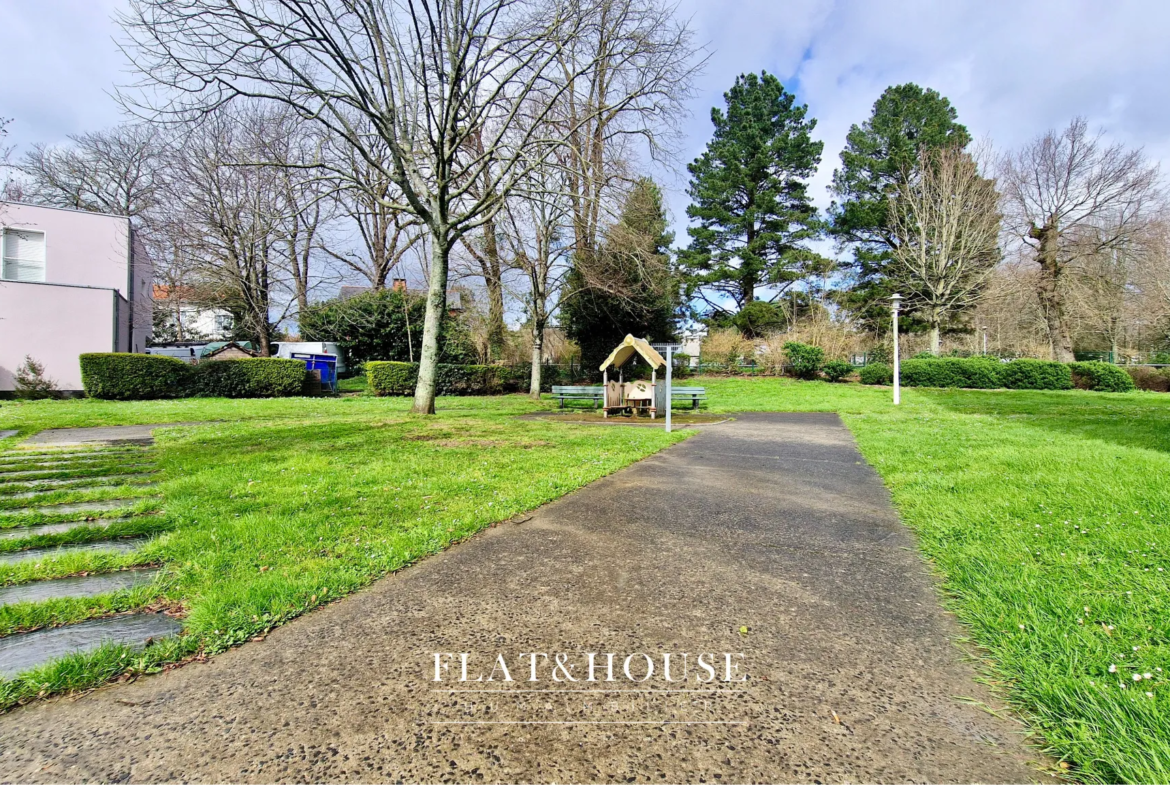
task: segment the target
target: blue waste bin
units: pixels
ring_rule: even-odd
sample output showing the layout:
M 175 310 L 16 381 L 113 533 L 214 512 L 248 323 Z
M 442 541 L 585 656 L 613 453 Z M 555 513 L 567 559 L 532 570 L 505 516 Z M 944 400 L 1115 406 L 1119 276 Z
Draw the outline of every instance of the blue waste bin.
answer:
M 322 388 L 337 393 L 337 363 L 338 359 L 335 355 L 302 353 L 292 353 L 291 358 L 305 362 L 308 370 L 319 372 Z

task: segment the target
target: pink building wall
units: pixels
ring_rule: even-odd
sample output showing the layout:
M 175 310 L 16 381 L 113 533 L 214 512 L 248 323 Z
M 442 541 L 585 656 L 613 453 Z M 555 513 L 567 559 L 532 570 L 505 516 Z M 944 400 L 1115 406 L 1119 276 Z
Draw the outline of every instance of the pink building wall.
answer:
M 27 229 L 45 233 L 45 283 L 0 281 L 0 391 L 13 389 L 13 375 L 27 354 L 40 361 L 62 390 L 82 390 L 78 355 L 84 352 L 143 351 L 151 333 L 152 271 L 149 260 L 132 232 L 128 218 L 86 212 L 0 202 L 0 226 Z

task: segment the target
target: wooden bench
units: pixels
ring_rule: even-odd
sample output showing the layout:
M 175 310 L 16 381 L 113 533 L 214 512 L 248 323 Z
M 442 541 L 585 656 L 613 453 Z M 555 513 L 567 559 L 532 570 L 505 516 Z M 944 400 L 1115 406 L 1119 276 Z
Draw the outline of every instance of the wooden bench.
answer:
M 560 401 L 560 408 L 564 409 L 566 401 L 585 401 L 592 402 L 595 409 L 604 402 L 604 390 L 602 386 L 552 386 L 552 395 Z
M 596 408 L 604 402 L 604 388 L 600 386 L 552 386 L 552 395 L 560 401 L 560 408 L 565 408 L 565 401 L 589 401 Z M 699 409 L 699 402 L 706 399 L 705 388 L 701 387 L 688 387 L 672 386 L 671 397 L 673 402 L 679 400 L 690 400 L 692 409 Z
M 671 393 L 672 403 L 677 399 L 689 399 L 692 403 L 692 409 L 699 409 L 699 401 L 706 399 L 705 388 L 701 387 L 681 387 L 672 385 Z

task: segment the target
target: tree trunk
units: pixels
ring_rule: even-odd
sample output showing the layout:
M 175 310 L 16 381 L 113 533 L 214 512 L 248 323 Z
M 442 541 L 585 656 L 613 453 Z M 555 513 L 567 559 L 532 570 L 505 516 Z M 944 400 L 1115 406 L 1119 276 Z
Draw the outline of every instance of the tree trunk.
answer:
M 544 333 L 544 326 L 534 322 L 533 331 L 533 347 L 531 359 L 531 367 L 529 396 L 539 401 L 541 390 L 541 379 Z
M 1036 260 L 1040 267 L 1040 275 L 1038 279 L 1038 297 L 1045 312 L 1053 358 L 1059 362 L 1074 362 L 1071 333 L 1064 310 L 1063 298 L 1060 289 L 1060 277 L 1061 267 L 1058 256 L 1058 231 L 1051 223 L 1041 228 L 1032 228 L 1030 235 L 1041 243 L 1036 253 Z
M 488 297 L 488 331 L 487 335 L 489 360 L 501 359 L 504 353 L 505 339 L 504 309 L 501 264 L 496 234 L 496 223 L 493 219 L 484 224 L 484 249 L 482 266 Z
M 940 328 L 939 323 L 936 321 L 931 323 L 930 328 L 930 350 L 932 355 L 939 356 L 941 351 L 940 340 Z
M 446 297 L 450 248 L 448 232 L 435 232 L 432 238 L 432 263 L 430 273 L 419 367 L 412 411 L 419 414 L 435 414 L 436 380 L 438 357 L 438 337 L 447 306 Z

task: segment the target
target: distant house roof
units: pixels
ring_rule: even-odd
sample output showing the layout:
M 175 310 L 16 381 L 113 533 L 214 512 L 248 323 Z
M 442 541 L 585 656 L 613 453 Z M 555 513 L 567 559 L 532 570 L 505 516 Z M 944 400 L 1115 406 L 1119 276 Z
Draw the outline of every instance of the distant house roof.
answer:
M 346 286 L 342 285 L 337 298 L 343 301 L 353 298 L 352 297 L 372 291 L 372 287 L 364 286 Z
M 259 356 L 259 353 L 254 349 L 251 341 L 238 342 L 234 341 L 228 341 L 226 342 L 212 342 L 201 348 L 198 353 L 198 359 L 209 359 L 221 354 L 234 350 L 253 357 Z
M 373 287 L 365 286 L 342 285 L 339 290 L 338 299 L 344 301 L 359 295 L 374 291 Z M 462 289 L 449 289 L 447 295 L 448 307 L 449 311 L 460 311 L 464 309 L 464 295 Z M 407 289 L 404 279 L 395 279 L 394 284 L 390 289 L 394 291 L 405 291 L 410 295 L 418 297 L 426 297 L 427 290 Z

